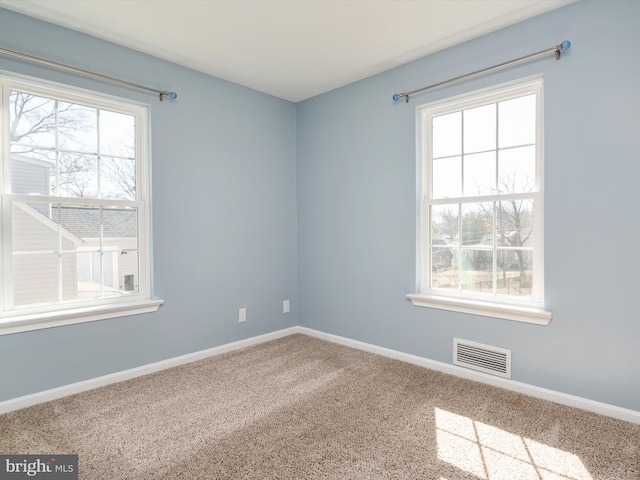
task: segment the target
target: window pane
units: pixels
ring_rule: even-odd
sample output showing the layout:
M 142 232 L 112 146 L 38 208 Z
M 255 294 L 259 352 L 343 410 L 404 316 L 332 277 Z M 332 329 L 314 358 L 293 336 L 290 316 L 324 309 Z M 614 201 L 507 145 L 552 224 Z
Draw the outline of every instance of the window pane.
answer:
M 59 278 L 58 274 L 59 264 L 59 257 L 57 253 L 33 253 L 31 254 L 13 254 L 12 262 L 13 303 L 17 306 L 32 304 L 47 303 L 59 301 Z
M 458 250 L 455 246 L 459 244 L 459 204 L 453 204 L 449 205 L 439 205 L 431 207 L 431 233 L 430 264 L 431 271 L 430 278 L 430 284 L 431 288 L 449 288 L 458 289 L 458 273 L 454 259 L 458 254 Z
M 139 275 L 138 252 L 138 213 L 136 208 L 122 208 L 112 207 L 103 209 L 103 228 L 104 234 L 103 243 L 105 251 L 105 257 L 110 261 L 104 263 L 104 271 L 105 285 L 115 292 L 122 293 L 137 293 Z
M 439 272 L 452 271 L 453 267 L 453 258 L 455 249 L 445 246 L 437 241 L 432 245 L 430 265 L 433 272 Z
M 462 252 L 462 290 L 491 294 L 493 293 L 493 252 L 485 250 L 472 250 L 464 249 Z
M 14 145 L 11 149 L 11 192 L 17 194 L 30 194 L 47 196 L 51 194 L 51 181 L 55 182 L 55 152 L 49 150 L 29 149 Z
M 494 150 L 496 145 L 496 104 L 492 104 L 463 111 L 464 112 L 464 153 L 470 153 Z
M 61 301 L 60 296 L 75 291 L 75 285 L 69 285 L 63 281 L 60 285 L 60 273 L 67 274 L 70 267 L 60 256 L 60 249 L 68 251 L 75 249 L 81 240 L 63 228 L 60 223 L 60 207 L 54 204 L 33 202 L 13 202 L 11 207 L 12 235 L 12 273 L 14 292 L 13 298 L 15 306 L 55 302 Z
M 52 215 L 52 209 L 50 204 L 37 203 L 12 202 L 11 209 L 12 247 L 14 253 L 19 252 L 45 252 L 54 253 L 59 251 L 59 223 L 57 215 Z
M 136 200 L 136 166 L 134 160 L 103 157 L 101 160 L 101 168 L 100 183 L 101 198 L 113 199 Z
M 464 183 L 463 187 L 465 196 L 471 196 L 492 194 L 496 194 L 496 156 L 495 152 L 482 153 L 464 156 Z
M 497 253 L 498 274 L 497 283 L 497 293 L 502 295 L 531 297 L 533 293 L 532 289 L 533 285 L 533 252 L 526 250 L 503 250 L 499 249 Z
M 30 94 L 15 91 L 11 91 L 9 96 L 10 136 L 11 143 L 17 143 L 34 147 L 43 147 L 54 148 L 56 144 L 55 125 L 55 106 L 56 102 L 54 100 Z
M 433 198 L 443 198 L 460 197 L 462 193 L 462 161 L 461 157 L 450 157 L 433 161 L 433 166 L 432 170 L 433 176 L 432 180 Z
M 78 243 L 84 251 L 91 248 L 96 251 L 99 249 L 99 239 L 101 231 L 100 218 L 100 207 L 96 206 L 79 205 L 71 205 L 67 204 L 54 207 L 55 213 L 60 214 L 60 222 L 65 231 L 79 239 Z
M 100 153 L 103 155 L 131 158 L 135 158 L 135 118 L 131 115 L 123 114 L 102 110 L 100 112 Z
M 536 94 L 526 96 L 498 103 L 499 115 L 499 148 L 534 144 L 536 131 Z
M 430 287 L 434 288 L 453 289 L 458 290 L 459 286 L 459 273 L 457 267 L 457 258 L 459 251 L 457 248 L 452 248 L 434 245 L 431 251 L 431 276 L 430 278 L 431 282 Z
M 457 112 L 450 114 L 432 118 L 432 154 L 433 158 L 438 158 L 459 155 L 462 153 L 462 117 L 461 112 Z
M 75 267 L 77 282 L 77 295 L 69 297 L 68 299 L 79 298 L 84 299 L 99 298 L 101 293 L 100 287 L 102 275 L 100 260 L 101 256 L 99 252 L 81 251 L 75 255 Z M 72 276 L 68 276 L 65 280 L 70 283 L 74 280 Z M 72 258 L 68 259 L 72 262 Z
M 67 153 L 62 153 L 59 162 L 58 188 L 55 194 L 59 196 L 68 197 L 97 197 L 98 193 L 98 185 L 97 156 Z
M 496 214 L 497 222 L 496 226 L 497 236 L 497 244 L 501 246 L 518 247 L 533 247 L 534 237 L 533 223 L 534 219 L 533 200 L 524 199 L 522 200 L 514 200 L 507 202 L 498 202 Z
M 468 204 L 462 205 L 462 245 L 466 246 L 477 245 L 481 245 L 489 247 L 493 246 L 493 202 L 484 202 L 486 203 Z
M 433 245 L 451 245 L 458 244 L 459 236 L 458 232 L 459 226 L 459 204 L 453 204 L 451 205 L 439 205 L 431 207 L 431 241 Z
M 116 296 L 138 292 L 138 254 L 137 250 L 121 251 L 114 247 L 105 247 L 103 252 L 84 252 L 69 256 L 69 261 L 73 262 L 73 269 L 69 269 L 68 275 L 64 277 L 65 285 L 71 284 L 77 277 L 77 297 L 66 297 L 67 300 L 77 298 L 86 299 Z M 71 273 L 75 272 L 75 278 Z
M 81 289 L 82 284 L 78 279 L 77 256 L 75 253 L 65 253 L 61 255 L 60 263 L 62 283 L 61 285 L 62 299 L 64 301 L 70 301 L 87 298 L 96 298 L 99 296 L 95 294 L 90 297 L 85 297 Z
M 58 102 L 58 122 L 59 148 L 65 150 L 95 154 L 97 153 L 97 109 L 80 105 L 63 102 Z
M 118 263 L 120 253 L 116 248 L 110 247 L 105 247 L 102 256 L 102 271 L 103 293 L 104 296 L 115 296 L 119 295 Z
M 130 207 L 104 207 L 102 211 L 103 237 L 103 246 L 116 247 L 120 249 L 138 249 L 137 214 L 137 209 Z
M 499 170 L 498 187 L 502 193 L 524 193 L 534 191 L 536 186 L 535 163 L 535 146 L 530 146 L 499 151 L 498 172 Z
M 138 251 L 132 250 L 124 250 L 120 252 L 118 259 L 118 276 L 120 293 L 125 294 L 133 294 L 138 292 L 139 272 L 139 256 Z

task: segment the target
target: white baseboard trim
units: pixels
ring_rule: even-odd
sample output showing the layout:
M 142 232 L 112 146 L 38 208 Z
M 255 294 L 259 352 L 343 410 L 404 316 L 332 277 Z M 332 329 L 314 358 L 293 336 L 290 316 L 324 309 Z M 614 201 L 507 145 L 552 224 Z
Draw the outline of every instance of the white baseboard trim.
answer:
M 413 364 L 459 377 L 476 381 L 561 404 L 582 409 L 636 424 L 640 424 L 640 412 L 555 391 L 520 382 L 466 369 L 452 364 L 448 364 L 370 344 L 323 332 L 304 327 L 294 327 L 297 332 L 339 344 Z
M 565 405 L 578 408 L 640 425 L 640 412 L 595 401 L 511 380 L 465 369 L 451 364 L 444 363 L 386 348 L 319 331 L 305 327 L 295 326 L 266 334 L 192 353 L 127 370 L 0 402 L 0 414 L 2 414 L 60 398 L 178 366 L 294 334 L 299 333 L 413 364 L 463 378 L 472 380 Z
M 230 343 L 204 350 L 168 359 L 119 372 L 28 395 L 0 402 L 0 414 L 2 414 L 60 398 L 116 383 L 203 359 L 283 337 L 299 332 L 297 327 L 293 327 Z

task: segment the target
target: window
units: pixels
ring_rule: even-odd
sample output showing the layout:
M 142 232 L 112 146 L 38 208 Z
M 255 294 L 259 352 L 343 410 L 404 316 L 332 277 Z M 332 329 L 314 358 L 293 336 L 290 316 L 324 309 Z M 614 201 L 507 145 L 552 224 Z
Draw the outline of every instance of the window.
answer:
M 551 314 L 544 311 L 543 294 L 543 271 L 542 100 L 543 84 L 542 77 L 531 80 L 510 84 L 441 102 L 418 107 L 418 160 L 420 167 L 418 273 L 419 293 L 408 295 L 415 305 L 445 309 L 501 318 L 545 324 L 551 320 Z
M 70 89 L 0 76 L 2 91 L 0 99 L 2 148 L 1 157 L 2 231 L 2 291 L 0 297 L 0 334 L 155 310 L 162 301 L 150 301 L 148 203 L 147 111 L 144 107 Z

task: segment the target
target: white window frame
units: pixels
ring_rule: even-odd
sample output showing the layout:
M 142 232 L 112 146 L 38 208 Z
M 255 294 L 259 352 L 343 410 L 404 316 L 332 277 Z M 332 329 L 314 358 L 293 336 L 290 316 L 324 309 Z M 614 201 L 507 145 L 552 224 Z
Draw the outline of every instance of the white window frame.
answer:
M 416 107 L 416 119 L 418 195 L 417 236 L 417 292 L 406 295 L 414 305 L 477 315 L 544 325 L 550 322 L 552 315 L 544 307 L 543 202 L 543 79 L 541 75 L 480 90 Z M 432 140 L 431 118 L 438 116 L 501 101 L 532 94 L 537 94 L 536 145 L 536 179 L 534 192 L 523 194 L 498 194 L 440 199 L 431 198 L 431 171 L 433 162 L 431 144 Z M 522 197 L 533 198 L 535 212 L 533 226 L 535 233 L 533 247 L 533 297 L 519 297 L 503 295 L 489 295 L 450 289 L 430 288 L 430 277 L 432 270 L 430 263 L 430 237 L 431 233 L 430 210 L 431 205 L 501 201 Z
M 0 335 L 150 312 L 156 311 L 164 301 L 152 297 L 150 238 L 149 135 L 148 106 L 86 90 L 66 86 L 51 82 L 4 72 L 0 72 L 0 105 L 9 106 L 9 90 L 16 90 L 87 106 L 133 115 L 136 119 L 136 201 L 83 198 L 49 197 L 38 195 L 24 195 L 11 193 L 10 165 L 11 161 L 8 127 L 10 123 L 9 108 L 2 108 L 0 123 L 0 204 L 1 210 L 0 233 L 0 276 L 3 285 L 0 291 Z M 21 308 L 12 306 L 11 238 L 11 203 L 35 201 L 112 206 L 134 206 L 138 210 L 138 259 L 139 265 L 138 292 L 121 296 L 65 303 L 61 302 Z

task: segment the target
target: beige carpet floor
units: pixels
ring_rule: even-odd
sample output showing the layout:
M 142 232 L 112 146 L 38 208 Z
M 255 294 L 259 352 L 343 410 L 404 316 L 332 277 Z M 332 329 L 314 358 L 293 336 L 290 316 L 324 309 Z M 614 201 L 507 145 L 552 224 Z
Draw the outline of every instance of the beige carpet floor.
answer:
M 477 383 L 302 335 L 291 336 L 0 416 L 0 454 L 78 453 L 80 478 L 89 480 L 150 479 L 371 479 L 498 480 L 593 480 L 640 479 L 640 426 Z

